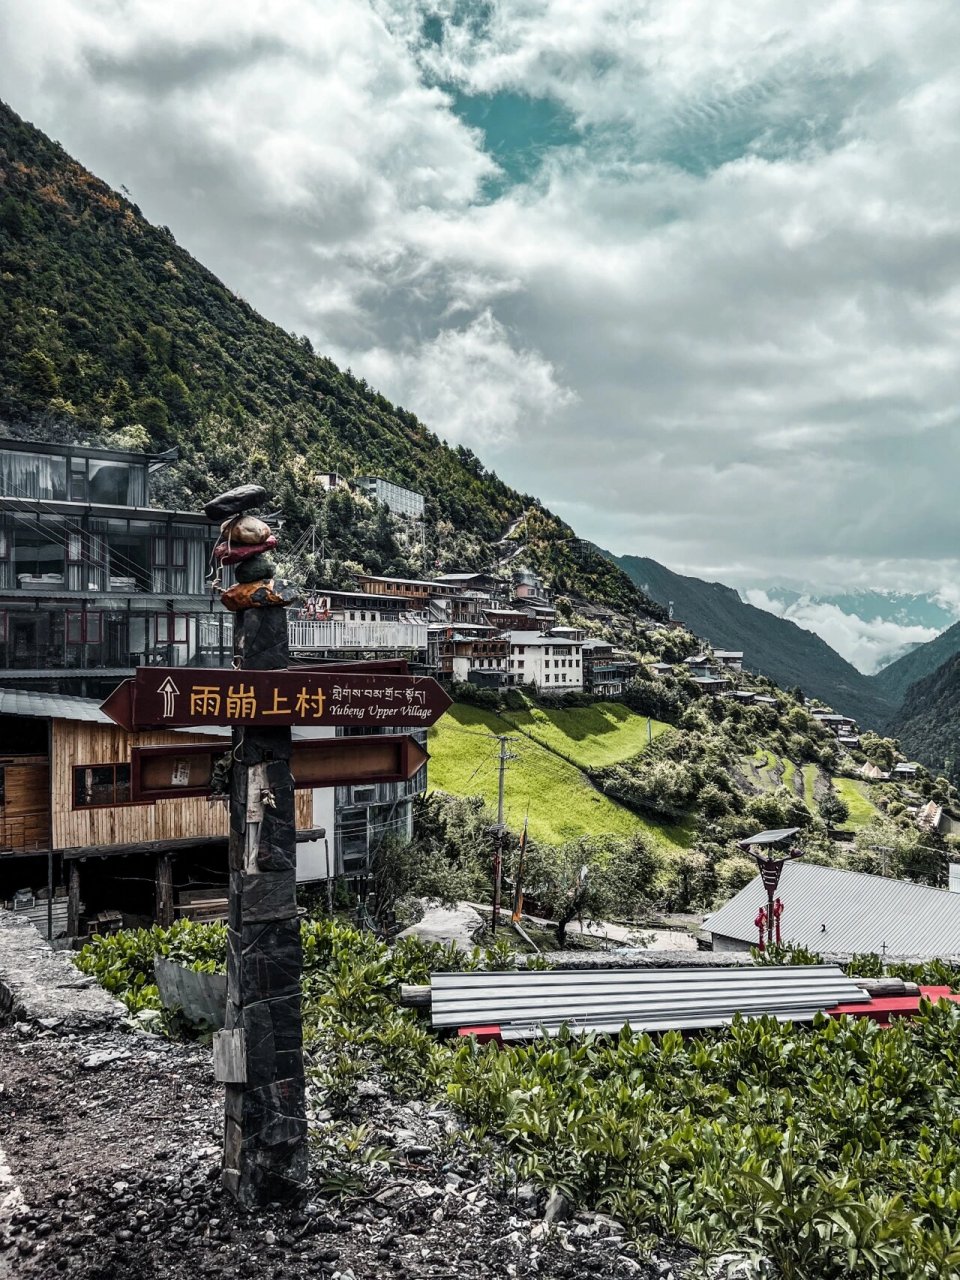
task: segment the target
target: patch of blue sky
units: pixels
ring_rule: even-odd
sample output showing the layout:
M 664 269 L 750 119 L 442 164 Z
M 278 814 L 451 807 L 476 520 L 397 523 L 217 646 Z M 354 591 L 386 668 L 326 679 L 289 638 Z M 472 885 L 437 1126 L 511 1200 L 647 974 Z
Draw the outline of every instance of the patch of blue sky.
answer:
M 586 132 L 577 127 L 573 113 L 557 100 L 541 97 L 531 97 L 512 91 L 502 91 L 492 94 L 468 94 L 447 84 L 444 88 L 451 96 L 453 110 L 465 124 L 482 132 L 485 149 L 498 165 L 500 173 L 489 180 L 485 192 L 487 198 L 493 198 L 513 186 L 528 182 L 535 177 L 547 155 L 559 150 L 583 145 Z

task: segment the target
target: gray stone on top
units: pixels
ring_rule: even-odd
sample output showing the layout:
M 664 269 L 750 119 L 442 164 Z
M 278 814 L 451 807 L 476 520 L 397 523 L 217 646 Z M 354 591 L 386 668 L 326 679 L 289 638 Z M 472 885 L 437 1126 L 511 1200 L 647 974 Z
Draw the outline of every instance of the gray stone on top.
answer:
M 262 486 L 251 484 L 236 487 L 219 495 L 204 506 L 204 511 L 209 519 L 221 521 L 254 508 L 262 507 L 267 502 L 267 492 Z

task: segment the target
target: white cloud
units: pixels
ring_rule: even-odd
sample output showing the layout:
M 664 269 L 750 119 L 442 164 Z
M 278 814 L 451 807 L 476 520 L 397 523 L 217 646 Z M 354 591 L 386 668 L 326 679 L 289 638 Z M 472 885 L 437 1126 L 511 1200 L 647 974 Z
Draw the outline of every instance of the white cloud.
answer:
M 467 443 L 523 490 L 544 495 L 586 535 L 616 551 L 653 555 L 677 568 L 741 582 L 861 578 L 875 585 L 951 591 L 960 523 L 952 487 L 960 462 L 960 213 L 948 179 L 960 166 L 960 10 L 948 0 L 690 0 L 514 0 L 473 7 L 458 0 L 346 0 L 342 3 L 143 0 L 3 0 L 5 97 L 112 184 L 125 183 L 144 209 L 256 306 L 381 387 L 450 439 Z M 511 184 L 438 80 L 471 94 L 512 92 L 560 103 L 573 125 L 529 180 Z M 439 45 L 422 35 L 430 15 L 447 20 Z
M 939 633 L 937 629 L 916 625 L 905 625 L 878 617 L 867 619 L 844 611 L 835 605 L 812 601 L 807 597 L 788 603 L 759 589 L 751 589 L 742 593 L 750 604 L 787 619 L 823 638 L 829 645 L 865 674 L 873 674 L 917 645 L 933 640 Z
M 467 445 L 475 451 L 495 447 L 521 432 L 534 434 L 545 431 L 552 415 L 571 405 L 576 397 L 558 382 L 553 368 L 534 352 L 515 350 L 504 327 L 487 311 L 462 330 L 447 330 L 413 350 L 397 353 L 383 349 L 365 353 L 365 366 L 374 382 L 397 401 L 417 406 L 417 412 L 425 421 L 441 424 L 444 435 L 451 443 Z

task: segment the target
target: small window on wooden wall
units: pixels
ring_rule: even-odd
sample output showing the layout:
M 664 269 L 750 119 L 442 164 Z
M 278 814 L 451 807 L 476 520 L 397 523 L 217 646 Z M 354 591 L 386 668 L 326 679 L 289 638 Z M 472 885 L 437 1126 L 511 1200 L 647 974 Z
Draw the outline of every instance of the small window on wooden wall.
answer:
M 5 806 L 5 768 L 0 767 L 0 810 Z
M 130 803 L 130 766 L 126 764 L 111 765 L 79 766 L 74 768 L 74 808 L 103 807 Z

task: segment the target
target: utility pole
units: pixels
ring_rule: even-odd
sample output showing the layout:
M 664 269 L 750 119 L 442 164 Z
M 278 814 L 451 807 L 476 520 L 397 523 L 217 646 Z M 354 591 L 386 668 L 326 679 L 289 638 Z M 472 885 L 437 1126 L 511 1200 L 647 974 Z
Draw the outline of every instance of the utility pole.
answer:
M 506 765 L 508 760 L 518 758 L 507 751 L 507 743 L 516 739 L 505 735 L 498 735 L 499 749 L 498 804 L 496 836 L 496 849 L 494 861 L 493 892 L 493 901 L 491 923 L 491 931 L 495 934 L 499 921 L 503 857 L 503 848 L 505 831 L 504 822 L 504 790 Z
M 873 845 L 868 847 L 873 851 L 878 852 L 882 854 L 881 865 L 881 875 L 886 877 L 888 873 L 888 867 L 887 854 L 894 852 L 894 846 L 883 846 Z

